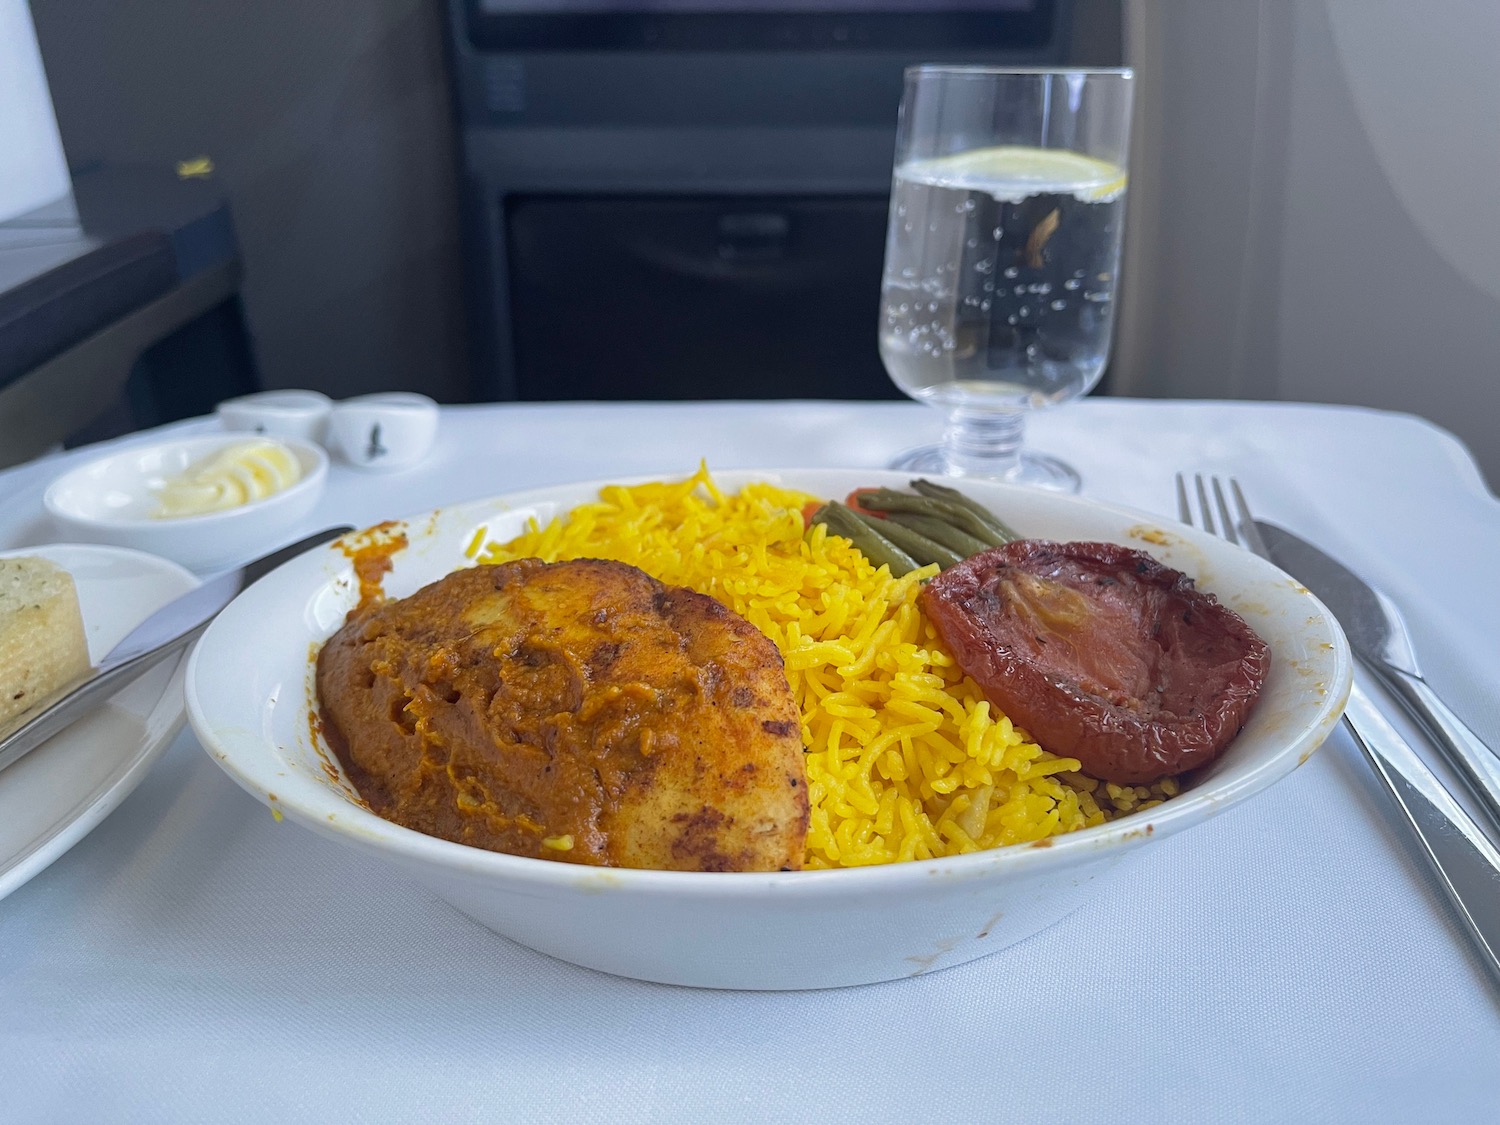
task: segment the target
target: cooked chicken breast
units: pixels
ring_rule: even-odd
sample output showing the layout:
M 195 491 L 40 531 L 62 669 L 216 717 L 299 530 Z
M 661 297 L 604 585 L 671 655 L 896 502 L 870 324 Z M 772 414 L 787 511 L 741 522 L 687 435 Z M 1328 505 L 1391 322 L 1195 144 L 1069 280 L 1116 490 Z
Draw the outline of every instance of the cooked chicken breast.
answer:
M 401 600 L 362 607 L 324 647 L 317 660 L 317 689 L 327 735 L 360 793 L 378 814 L 418 831 L 497 851 L 607 866 L 714 871 L 800 868 L 809 816 L 798 714 L 776 646 L 750 624 L 708 596 L 662 584 L 635 567 L 599 559 L 557 563 L 523 560 L 456 572 Z

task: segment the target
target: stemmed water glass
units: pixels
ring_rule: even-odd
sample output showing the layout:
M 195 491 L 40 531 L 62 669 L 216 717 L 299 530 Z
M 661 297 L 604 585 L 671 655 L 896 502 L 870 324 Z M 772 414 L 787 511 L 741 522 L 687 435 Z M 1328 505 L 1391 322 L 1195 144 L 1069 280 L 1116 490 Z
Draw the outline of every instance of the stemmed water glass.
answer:
M 1077 492 L 1079 474 L 1061 460 L 1022 449 L 1026 411 L 1070 401 L 1096 386 L 1107 363 L 1113 326 L 1126 192 L 1132 73 L 1127 69 L 1014 70 L 975 66 L 921 66 L 907 69 L 899 122 L 882 291 L 878 346 L 888 374 L 903 392 L 948 413 L 941 444 L 909 451 L 892 465 L 899 469 L 1006 480 Z

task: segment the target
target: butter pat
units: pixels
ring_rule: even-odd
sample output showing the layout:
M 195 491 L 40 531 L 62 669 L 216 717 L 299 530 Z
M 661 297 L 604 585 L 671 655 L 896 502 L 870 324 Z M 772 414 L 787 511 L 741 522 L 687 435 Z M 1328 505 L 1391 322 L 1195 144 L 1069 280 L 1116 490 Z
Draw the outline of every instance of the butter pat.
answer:
M 46 559 L 36 557 L 0 558 L 0 730 L 65 687 L 84 677 L 91 668 L 76 589 L 71 574 Z
M 269 496 L 291 486 L 301 478 L 300 462 L 290 448 L 278 442 L 261 439 L 237 443 L 190 467 L 183 473 L 165 482 L 159 490 L 155 518 L 170 519 L 236 508 Z

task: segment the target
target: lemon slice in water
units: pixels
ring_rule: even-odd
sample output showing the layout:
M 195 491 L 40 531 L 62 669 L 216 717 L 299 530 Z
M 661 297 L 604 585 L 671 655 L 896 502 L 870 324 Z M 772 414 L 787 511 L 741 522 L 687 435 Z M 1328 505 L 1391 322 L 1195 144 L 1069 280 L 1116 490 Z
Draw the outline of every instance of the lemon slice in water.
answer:
M 1086 202 L 1104 202 L 1119 196 L 1127 186 L 1126 170 L 1113 163 L 1066 149 L 1047 149 L 1024 146 L 994 146 L 903 164 L 896 174 L 905 179 L 935 186 L 980 191 L 1014 203 L 1028 196 L 1044 193 L 1069 194 Z

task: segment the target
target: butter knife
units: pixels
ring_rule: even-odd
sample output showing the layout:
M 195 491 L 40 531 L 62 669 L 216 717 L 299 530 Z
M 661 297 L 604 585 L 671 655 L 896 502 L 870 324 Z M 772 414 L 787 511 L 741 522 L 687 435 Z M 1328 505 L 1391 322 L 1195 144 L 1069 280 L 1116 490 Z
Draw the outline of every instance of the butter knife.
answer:
M 1279 526 L 1257 519 L 1256 524 L 1270 553 L 1271 561 L 1304 584 L 1339 620 L 1357 657 L 1379 678 L 1421 727 L 1490 815 L 1492 827 L 1500 832 L 1500 757 L 1442 702 L 1423 677 L 1403 618 L 1392 600 L 1318 548 Z
M 173 653 L 185 648 L 201 630 L 247 586 L 302 552 L 354 529 L 345 526 L 325 529 L 234 570 L 223 572 L 177 597 L 143 620 L 102 659 L 91 675 L 0 739 L 0 770 L 5 769 Z

